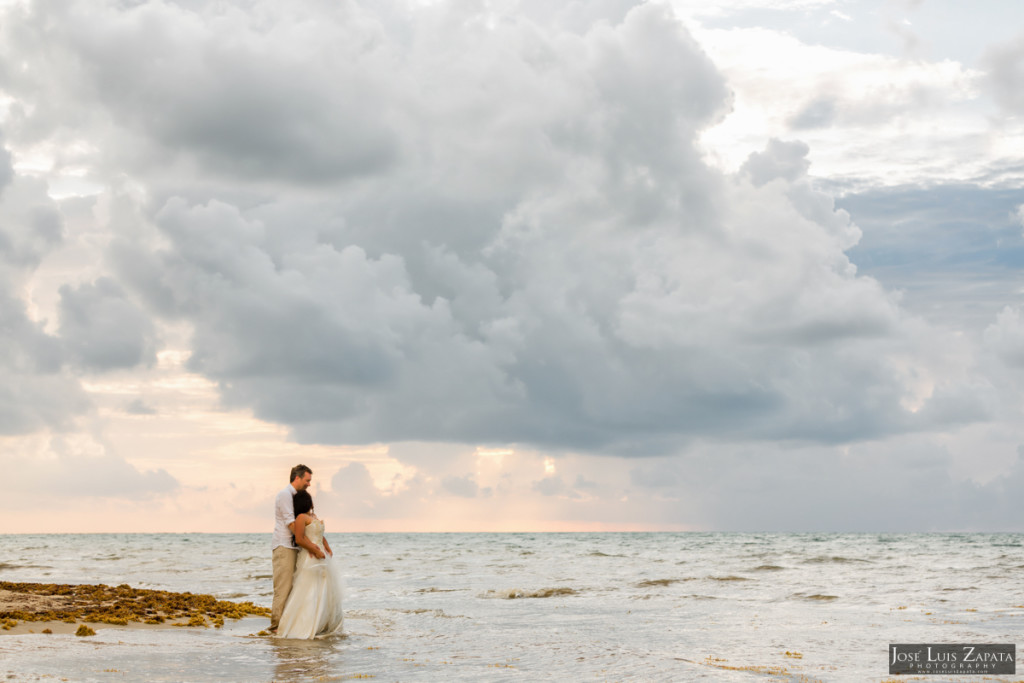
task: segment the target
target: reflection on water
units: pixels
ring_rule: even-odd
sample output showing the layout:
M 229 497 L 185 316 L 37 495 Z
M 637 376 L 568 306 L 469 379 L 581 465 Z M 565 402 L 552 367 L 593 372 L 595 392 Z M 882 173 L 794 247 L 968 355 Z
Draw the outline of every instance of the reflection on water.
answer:
M 275 658 L 275 680 L 286 681 L 315 680 L 326 680 L 333 672 L 344 668 L 343 650 L 342 646 L 345 636 L 333 636 L 328 638 L 309 640 L 300 640 L 274 637 L 268 639 Z

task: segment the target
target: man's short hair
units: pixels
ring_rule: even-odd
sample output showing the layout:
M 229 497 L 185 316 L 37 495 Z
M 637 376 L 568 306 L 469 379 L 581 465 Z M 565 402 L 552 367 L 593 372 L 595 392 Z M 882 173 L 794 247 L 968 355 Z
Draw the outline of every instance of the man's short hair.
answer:
M 293 482 L 297 477 L 299 478 L 304 477 L 306 473 L 312 474 L 313 473 L 311 469 L 305 465 L 299 464 L 292 468 L 290 477 L 289 482 Z

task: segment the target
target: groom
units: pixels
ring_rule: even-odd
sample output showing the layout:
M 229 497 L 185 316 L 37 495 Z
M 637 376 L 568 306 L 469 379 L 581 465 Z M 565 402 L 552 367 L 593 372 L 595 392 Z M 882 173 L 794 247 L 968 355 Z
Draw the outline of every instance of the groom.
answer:
M 307 489 L 311 483 L 312 471 L 309 467 L 299 464 L 292 468 L 289 485 L 278 493 L 275 500 L 275 521 L 272 542 L 273 593 L 270 633 L 276 632 L 286 601 L 291 590 L 298 550 L 293 541 L 293 524 L 295 519 L 293 501 L 293 497 L 296 493 Z

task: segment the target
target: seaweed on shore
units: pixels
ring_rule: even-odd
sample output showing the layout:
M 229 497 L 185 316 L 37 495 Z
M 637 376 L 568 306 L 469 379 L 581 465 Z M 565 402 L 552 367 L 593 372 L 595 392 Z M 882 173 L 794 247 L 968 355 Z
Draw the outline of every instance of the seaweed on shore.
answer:
M 238 619 L 248 616 L 270 616 L 270 610 L 247 601 L 240 603 L 217 599 L 210 595 L 133 588 L 126 584 L 113 587 L 104 584 L 92 585 L 21 583 L 0 581 L 0 591 L 45 598 L 27 609 L 0 611 L 0 621 L 62 621 L 72 623 L 79 621 L 125 625 L 131 622 L 155 624 L 171 620 L 184 620 L 183 626 L 208 626 L 207 618 L 218 628 L 222 626 L 225 618 Z

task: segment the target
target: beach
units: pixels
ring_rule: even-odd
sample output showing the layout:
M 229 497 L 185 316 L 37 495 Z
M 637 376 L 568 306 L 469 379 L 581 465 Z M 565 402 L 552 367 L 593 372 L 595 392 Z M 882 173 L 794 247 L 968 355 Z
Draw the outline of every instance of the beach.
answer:
M 333 534 L 330 539 L 347 578 L 345 635 L 313 641 L 294 641 L 257 635 L 269 622 L 261 616 L 227 619 L 219 629 L 205 612 L 206 626 L 189 627 L 97 624 L 95 637 L 12 631 L 0 637 L 0 672 L 16 682 L 56 676 L 78 681 L 278 681 L 374 679 L 394 681 L 477 680 L 719 681 L 874 682 L 917 680 L 887 674 L 888 643 L 1015 643 L 1024 631 L 1024 589 L 1016 578 L 1024 564 L 1024 536 L 1017 534 L 849 534 L 583 533 L 579 534 Z M 271 600 L 269 534 L 100 534 L 94 535 L 0 536 L 0 581 L 91 585 L 186 593 L 266 608 Z M 979 676 L 931 677 L 929 681 L 979 681 Z M 1021 675 L 996 677 L 1001 681 L 1024 681 Z

